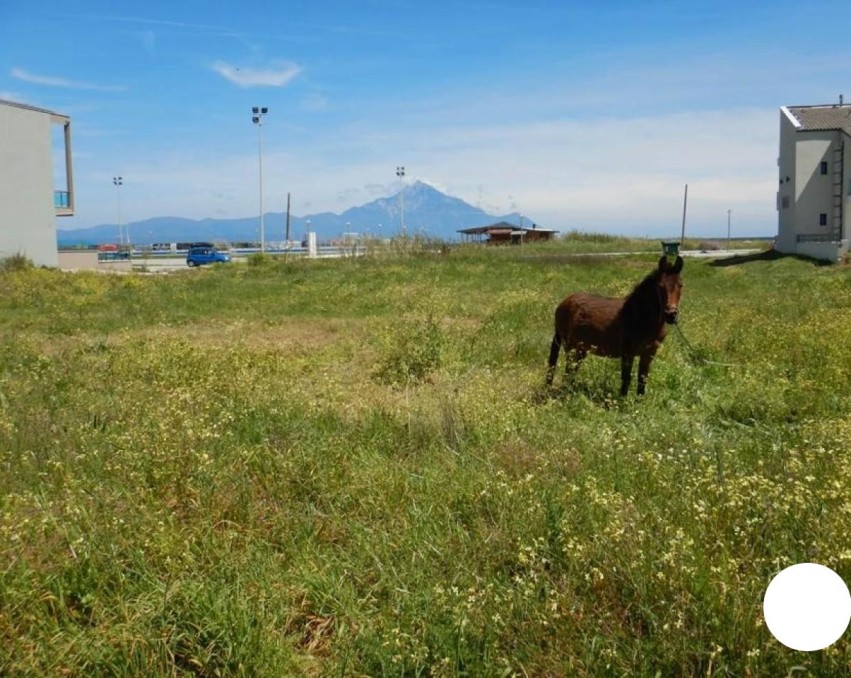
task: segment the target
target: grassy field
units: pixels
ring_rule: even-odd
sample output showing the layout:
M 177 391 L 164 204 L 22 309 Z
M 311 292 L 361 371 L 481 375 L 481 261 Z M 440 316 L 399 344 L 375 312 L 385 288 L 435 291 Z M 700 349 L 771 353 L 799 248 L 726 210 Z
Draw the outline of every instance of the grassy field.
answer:
M 725 266 L 687 260 L 680 324 L 693 350 L 672 333 L 651 369 L 647 397 L 618 398 L 618 363 L 589 357 L 570 386 L 542 387 L 555 305 L 571 290 L 623 295 L 655 265 L 656 255 L 595 258 L 555 244 L 341 260 L 276 262 L 267 259 L 164 276 L 77 274 L 37 269 L 0 272 L 0 674 L 11 676 L 109 675 L 294 676 L 832 676 L 851 672 L 849 637 L 820 653 L 796 653 L 775 642 L 762 621 L 761 600 L 771 576 L 794 562 L 820 561 L 851 583 L 851 271 L 790 258 L 766 258 Z

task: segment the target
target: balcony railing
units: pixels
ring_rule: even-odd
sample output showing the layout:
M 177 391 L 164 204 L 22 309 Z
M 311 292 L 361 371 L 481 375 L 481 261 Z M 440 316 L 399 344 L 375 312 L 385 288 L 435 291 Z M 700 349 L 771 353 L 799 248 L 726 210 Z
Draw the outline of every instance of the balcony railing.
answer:
M 55 208 L 70 208 L 70 193 L 67 191 L 54 190 L 54 204 Z

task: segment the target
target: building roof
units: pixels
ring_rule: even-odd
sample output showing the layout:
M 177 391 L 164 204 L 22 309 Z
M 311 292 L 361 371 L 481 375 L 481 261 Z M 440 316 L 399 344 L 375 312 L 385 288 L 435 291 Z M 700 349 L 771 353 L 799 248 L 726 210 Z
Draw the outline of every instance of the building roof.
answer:
M 840 130 L 851 136 L 851 105 L 834 105 L 804 106 L 792 106 L 785 108 L 796 122 L 798 131 L 817 131 Z
M 547 233 L 555 233 L 556 231 L 552 229 L 545 229 L 520 227 L 504 221 L 490 225 L 463 229 L 457 232 L 468 235 L 501 234 L 516 232 L 526 232 L 533 231 Z
M 0 99 L 0 105 L 4 105 L 22 109 L 46 114 L 56 118 L 60 118 L 67 119 L 69 116 L 46 109 L 41 108 L 18 102 L 8 100 Z

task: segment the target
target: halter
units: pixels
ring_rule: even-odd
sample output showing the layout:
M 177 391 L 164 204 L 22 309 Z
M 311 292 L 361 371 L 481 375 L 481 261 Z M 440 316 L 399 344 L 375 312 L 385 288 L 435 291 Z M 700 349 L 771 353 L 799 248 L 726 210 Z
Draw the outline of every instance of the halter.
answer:
M 663 296 L 663 292 L 662 291 L 664 286 L 660 284 L 661 278 L 666 273 L 661 271 L 658 274 L 659 278 L 656 282 L 657 294 L 660 308 L 659 319 L 661 323 L 666 323 L 665 317 L 666 311 L 666 300 Z M 674 310 L 678 315 L 678 307 Z M 675 322 L 670 324 L 676 324 Z

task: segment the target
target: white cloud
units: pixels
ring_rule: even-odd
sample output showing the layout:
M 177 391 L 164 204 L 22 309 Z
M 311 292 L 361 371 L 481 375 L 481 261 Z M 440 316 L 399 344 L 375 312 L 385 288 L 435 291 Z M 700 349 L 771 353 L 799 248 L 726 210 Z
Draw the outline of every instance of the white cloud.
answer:
M 151 54 L 155 53 L 157 44 L 156 33 L 151 30 L 141 31 L 139 36 L 142 43 L 147 52 Z
M 713 234 L 726 229 L 726 210 L 731 209 L 738 224 L 749 232 L 769 234 L 776 229 L 775 195 L 778 111 L 772 108 L 738 108 L 584 120 L 565 118 L 510 124 L 477 125 L 471 120 L 455 125 L 417 120 L 411 128 L 387 126 L 375 129 L 357 128 L 327 140 L 328 147 L 314 154 L 315 161 L 330 166 L 333 157 L 359 158 L 357 165 L 325 173 L 327 183 L 336 186 L 358 185 L 356 176 L 390 176 L 395 162 L 405 162 L 410 179 L 428 176 L 448 193 L 497 213 L 519 210 L 542 225 L 563 229 L 578 228 L 646 234 L 679 232 L 684 184 L 689 183 L 688 231 Z M 300 162 L 301 177 L 308 183 L 313 161 Z
M 264 139 L 264 188 L 266 210 L 283 211 L 287 192 L 292 192 L 294 215 L 342 210 L 399 190 L 394 170 L 399 163 L 406 165 L 408 183 L 423 178 L 444 192 L 498 215 L 515 209 L 543 227 L 667 236 L 678 235 L 682 214 L 684 184 L 689 183 L 687 233 L 706 238 L 726 233 L 727 210 L 731 208 L 734 233 L 769 235 L 776 232 L 775 202 L 778 111 L 772 107 L 633 115 L 582 120 L 564 117 L 509 124 L 484 124 L 459 112 L 453 121 L 431 121 L 427 111 L 416 117 L 393 117 L 328 128 L 323 136 L 302 136 L 272 125 Z M 123 198 L 132 220 L 169 213 L 198 219 L 209 216 L 249 216 L 257 211 L 257 155 L 251 142 L 244 153 L 219 154 L 213 147 L 203 154 L 178 148 L 151 158 L 139 153 Z M 79 216 L 92 224 L 112 219 L 110 209 L 97 218 L 81 206 Z M 109 182 L 101 177 L 97 186 L 109 187 Z
M 244 68 L 232 65 L 222 61 L 216 61 L 212 66 L 212 70 L 220 75 L 230 82 L 244 88 L 265 86 L 270 87 L 283 87 L 293 80 L 302 70 L 299 65 L 289 62 L 273 62 L 269 67 L 262 69 Z
M 308 95 L 301 100 L 301 109 L 310 112 L 318 112 L 326 110 L 328 107 L 328 99 L 322 95 L 317 93 L 313 93 Z
M 72 80 L 60 77 L 40 75 L 32 73 L 21 68 L 14 67 L 10 71 L 10 75 L 14 78 L 28 83 L 60 88 L 84 90 L 109 91 L 124 91 L 128 88 L 122 86 L 102 85 L 81 81 Z
M 0 90 L 0 100 L 2 100 L 20 103 L 24 103 L 25 100 L 22 94 L 16 92 L 5 90 Z

